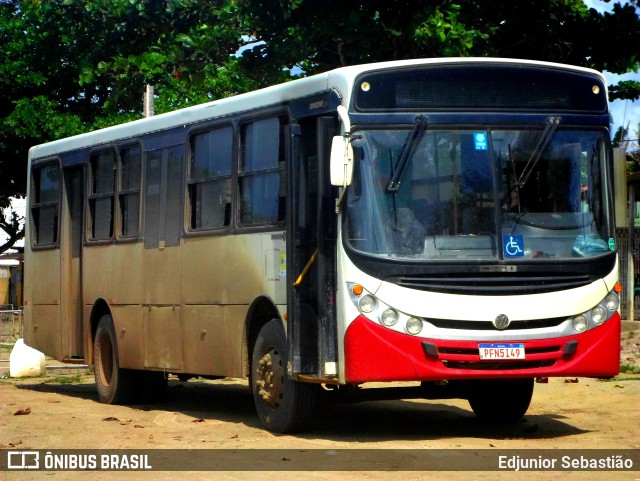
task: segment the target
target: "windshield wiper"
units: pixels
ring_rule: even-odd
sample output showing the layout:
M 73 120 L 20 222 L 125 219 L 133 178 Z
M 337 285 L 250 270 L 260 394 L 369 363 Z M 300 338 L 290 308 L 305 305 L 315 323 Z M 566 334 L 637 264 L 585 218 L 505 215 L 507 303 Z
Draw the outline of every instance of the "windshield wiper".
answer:
M 526 164 L 521 174 L 516 183 L 515 187 L 519 189 L 524 187 L 535 167 L 542 155 L 549 142 L 553 136 L 561 120 L 561 117 L 549 117 L 548 122 L 536 146 Z
M 421 115 L 416 117 L 413 128 L 406 140 L 401 150 L 400 155 L 390 180 L 386 188 L 386 192 L 397 192 L 400 187 L 402 175 L 418 144 L 422 134 L 426 127 L 427 117 Z

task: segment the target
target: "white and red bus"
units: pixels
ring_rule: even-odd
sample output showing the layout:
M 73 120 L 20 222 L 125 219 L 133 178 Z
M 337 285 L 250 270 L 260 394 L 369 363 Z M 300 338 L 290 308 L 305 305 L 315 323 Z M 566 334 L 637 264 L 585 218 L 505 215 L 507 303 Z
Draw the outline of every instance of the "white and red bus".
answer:
M 536 377 L 565 376 L 610 377 L 618 373 L 620 328 L 617 263 L 612 204 L 612 162 L 605 80 L 601 74 L 584 68 L 523 60 L 450 58 L 393 62 L 347 67 L 253 92 L 33 147 L 29 156 L 28 230 L 25 251 L 25 337 L 28 344 L 59 360 L 94 364 L 98 398 L 105 403 L 137 402 L 166 387 L 166 376 L 247 377 L 261 421 L 269 429 L 281 433 L 301 429 L 309 418 L 321 385 L 340 392 L 368 382 L 413 381 L 416 387 L 396 388 L 398 397 L 467 398 L 478 417 L 511 422 L 526 414 Z M 388 389 L 361 389 L 371 395 L 393 396 Z

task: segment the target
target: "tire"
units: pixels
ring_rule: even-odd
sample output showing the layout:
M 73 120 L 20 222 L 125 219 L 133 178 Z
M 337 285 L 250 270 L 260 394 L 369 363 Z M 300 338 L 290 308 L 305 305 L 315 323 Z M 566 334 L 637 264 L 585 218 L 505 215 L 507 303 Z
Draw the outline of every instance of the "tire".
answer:
M 119 368 L 119 362 L 117 340 L 111 315 L 107 314 L 101 317 L 97 327 L 94 342 L 94 375 L 99 401 L 106 404 L 122 404 L 129 403 L 135 400 L 139 391 L 138 372 Z
M 289 379 L 287 371 L 287 349 L 286 336 L 279 320 L 272 320 L 263 326 L 258 335 L 253 349 L 251 367 L 251 388 L 257 412 L 260 420 L 267 430 L 280 434 L 298 432 L 304 428 L 309 420 L 313 411 L 318 390 L 318 385 L 297 382 Z
M 473 381 L 469 382 L 468 401 L 473 411 L 480 420 L 498 423 L 514 423 L 522 419 L 528 409 L 532 397 L 534 385 L 534 379 L 492 379 Z

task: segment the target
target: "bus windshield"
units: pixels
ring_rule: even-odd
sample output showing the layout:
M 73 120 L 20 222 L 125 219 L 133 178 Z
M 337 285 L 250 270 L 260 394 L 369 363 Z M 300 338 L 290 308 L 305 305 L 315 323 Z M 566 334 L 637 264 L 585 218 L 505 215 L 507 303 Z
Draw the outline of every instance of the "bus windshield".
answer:
M 606 146 L 605 137 L 600 131 L 559 128 L 557 124 L 543 129 L 500 129 L 446 130 L 422 127 L 411 130 L 360 130 L 354 136 L 352 142 L 355 154 L 354 179 L 348 191 L 345 231 L 347 244 L 354 250 L 379 257 L 414 260 L 479 259 L 536 259 L 590 257 L 610 252 L 606 196 L 602 178 Z

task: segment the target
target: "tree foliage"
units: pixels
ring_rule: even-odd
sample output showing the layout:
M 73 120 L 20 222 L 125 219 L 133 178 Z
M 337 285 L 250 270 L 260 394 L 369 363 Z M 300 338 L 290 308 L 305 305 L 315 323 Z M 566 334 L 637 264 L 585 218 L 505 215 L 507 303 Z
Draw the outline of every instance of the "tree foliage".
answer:
M 155 84 L 157 114 L 171 110 L 342 66 L 367 62 L 424 57 L 455 56 L 487 56 L 523 58 L 570 63 L 618 73 L 637 71 L 640 64 L 640 19 L 636 0 L 613 6 L 611 12 L 602 14 L 586 7 L 582 0 L 552 0 L 529 2 L 506 0 L 265 0 L 261 2 L 245 0 L 0 0 L 0 193 L 0 209 L 7 206 L 9 196 L 24 195 L 26 188 L 26 160 L 29 146 L 134 119 L 142 116 L 142 97 L 145 83 Z M 611 88 L 611 98 L 639 98 L 640 83 L 627 81 Z

